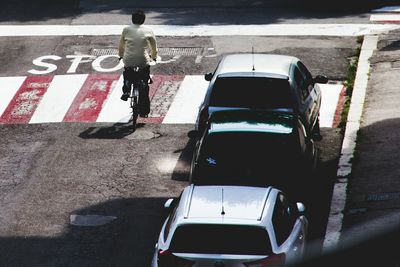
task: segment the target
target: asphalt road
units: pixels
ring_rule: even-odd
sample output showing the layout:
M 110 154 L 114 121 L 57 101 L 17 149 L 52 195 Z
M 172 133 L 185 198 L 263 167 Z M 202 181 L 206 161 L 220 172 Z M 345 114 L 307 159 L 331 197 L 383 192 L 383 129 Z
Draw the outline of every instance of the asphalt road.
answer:
M 162 207 L 166 198 L 178 196 L 182 188 L 186 186 L 193 144 L 185 135 L 194 125 L 141 124 L 134 132 L 130 125 L 116 124 L 61 123 L 57 124 L 38 124 L 0 125 L 0 165 L 0 248 L 2 252 L 0 266 L 148 266 L 161 225 L 167 215 Z M 169 64 L 158 65 L 152 69 L 154 74 L 202 74 L 213 70 L 222 54 L 238 52 L 250 52 L 252 45 L 257 52 L 280 53 L 294 55 L 302 59 L 314 74 L 326 74 L 332 80 L 345 80 L 349 58 L 354 55 L 357 44 L 355 37 L 293 37 L 227 36 L 221 37 L 159 37 L 159 47 L 197 47 L 208 53 L 210 47 L 215 55 L 211 57 L 203 57 L 201 63 L 195 63 L 196 56 L 183 56 Z M 40 56 L 55 55 L 62 57 L 57 63 L 57 69 L 51 75 L 65 74 L 72 62 L 65 56 L 89 52 L 94 48 L 116 48 L 118 36 L 96 37 L 78 37 L 0 37 L 0 57 L 4 63 L 0 67 L 0 76 L 27 76 L 29 70 L 35 67 L 32 61 Z M 325 230 L 332 188 L 331 182 L 335 177 L 342 136 L 340 129 L 322 128 L 323 139 L 317 143 L 319 150 L 318 176 L 324 181 L 312 194 L 307 205 L 311 222 L 311 238 L 319 249 Z M 32 22 L 39 23 L 91 23 L 98 20 L 91 18 L 88 11 L 83 17 L 77 17 L 75 6 L 62 17 L 58 17 L 44 8 L 45 15 L 12 13 L 2 16 L 3 22 L 8 24 Z M 109 224 L 97 227 L 83 227 L 70 225 L 70 215 L 100 215 L 115 216 L 116 220 Z M 83 63 L 76 69 L 76 73 L 95 73 L 91 65 Z M 82 0 L 80 10 L 99 9 L 99 5 Z M 184 21 L 188 24 L 200 23 L 203 18 L 200 12 Z M 115 12 L 115 22 L 123 23 L 128 15 Z M 215 23 L 233 23 L 237 21 L 228 16 Z M 365 14 L 357 14 L 352 17 L 352 21 L 365 20 Z M 197 11 L 206 10 L 211 13 L 220 11 L 203 6 Z M 252 22 L 251 11 L 247 17 L 247 22 Z M 303 22 L 310 19 L 299 13 Z M 336 15 L 337 19 L 346 21 L 346 17 Z M 171 22 L 163 18 L 158 23 Z M 256 21 L 261 21 L 263 16 L 258 16 Z M 156 22 L 156 18 L 150 16 L 152 22 Z M 101 23 L 109 23 L 108 17 Z M 332 18 L 321 16 L 323 20 Z

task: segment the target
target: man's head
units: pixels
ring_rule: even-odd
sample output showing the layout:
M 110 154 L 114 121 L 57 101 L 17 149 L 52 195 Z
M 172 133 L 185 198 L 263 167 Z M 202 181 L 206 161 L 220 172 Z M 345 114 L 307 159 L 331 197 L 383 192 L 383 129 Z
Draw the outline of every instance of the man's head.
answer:
M 135 24 L 140 25 L 144 23 L 146 16 L 144 12 L 140 10 L 137 11 L 133 13 L 132 14 L 132 23 Z

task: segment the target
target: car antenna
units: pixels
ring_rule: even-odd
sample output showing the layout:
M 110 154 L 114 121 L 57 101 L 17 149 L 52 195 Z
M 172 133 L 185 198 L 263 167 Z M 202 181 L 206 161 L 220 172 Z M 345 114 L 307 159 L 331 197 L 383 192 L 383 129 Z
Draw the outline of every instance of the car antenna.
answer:
M 224 206 L 224 190 L 222 187 L 222 193 L 221 191 L 222 195 L 222 208 L 221 215 L 225 215 Z
M 254 48 L 252 45 L 252 60 L 253 66 L 252 71 L 255 71 L 254 60 Z

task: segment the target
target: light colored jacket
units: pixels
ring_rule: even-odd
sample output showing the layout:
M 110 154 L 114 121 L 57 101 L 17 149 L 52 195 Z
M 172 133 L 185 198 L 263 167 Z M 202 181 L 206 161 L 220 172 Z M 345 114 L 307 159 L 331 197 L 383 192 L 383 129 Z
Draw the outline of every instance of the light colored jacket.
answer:
M 157 58 L 157 46 L 155 37 L 153 31 L 149 28 L 142 25 L 133 24 L 124 28 L 121 37 L 119 47 L 119 56 L 123 58 L 124 65 L 128 67 L 136 67 L 143 68 L 150 65 L 149 64 L 152 60 Z

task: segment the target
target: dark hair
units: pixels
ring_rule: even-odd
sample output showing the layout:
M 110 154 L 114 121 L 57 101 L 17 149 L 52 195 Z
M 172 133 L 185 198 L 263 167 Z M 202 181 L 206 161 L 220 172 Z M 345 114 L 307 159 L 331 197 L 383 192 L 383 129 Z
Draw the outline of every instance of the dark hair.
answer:
M 146 16 L 144 12 L 140 10 L 137 11 L 133 13 L 132 14 L 132 22 L 133 24 L 137 24 L 140 25 L 144 23 Z

